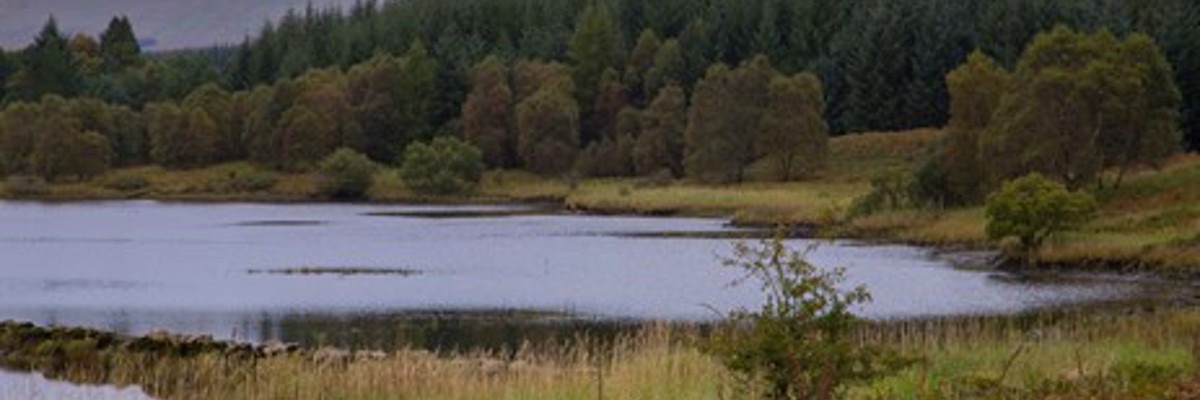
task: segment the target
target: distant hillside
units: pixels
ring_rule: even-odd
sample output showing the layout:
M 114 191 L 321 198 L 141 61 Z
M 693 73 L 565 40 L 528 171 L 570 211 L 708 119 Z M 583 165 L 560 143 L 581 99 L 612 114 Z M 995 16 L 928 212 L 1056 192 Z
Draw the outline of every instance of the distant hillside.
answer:
M 246 35 L 257 31 L 267 19 L 275 20 L 292 8 L 300 9 L 309 3 L 322 7 L 338 5 L 348 7 L 355 0 L 102 0 L 0 0 L 0 47 L 7 49 L 19 48 L 28 44 L 50 15 L 54 15 L 64 31 L 96 34 L 104 28 L 112 15 L 123 14 L 131 18 L 136 32 L 148 50 L 165 50 L 208 46 L 213 44 L 238 42 Z

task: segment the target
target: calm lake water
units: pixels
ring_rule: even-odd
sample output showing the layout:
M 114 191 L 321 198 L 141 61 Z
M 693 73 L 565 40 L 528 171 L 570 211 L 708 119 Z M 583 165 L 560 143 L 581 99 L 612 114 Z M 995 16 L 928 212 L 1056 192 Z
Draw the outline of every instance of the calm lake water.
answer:
M 502 207 L 426 207 L 374 205 L 284 205 L 172 203 L 131 201 L 48 204 L 0 201 L 0 319 L 29 320 L 41 324 L 81 325 L 138 334 L 155 328 L 249 340 L 281 339 L 309 344 L 335 344 L 362 347 L 412 346 L 433 348 L 514 343 L 567 330 L 611 331 L 642 320 L 704 321 L 721 311 L 757 305 L 756 287 L 729 287 L 739 273 L 719 266 L 718 256 L 730 254 L 731 239 L 654 237 L 656 232 L 722 232 L 730 230 L 722 220 L 561 215 L 486 215 L 487 211 L 513 211 Z M 810 257 L 820 267 L 846 267 L 851 283 L 868 285 L 875 301 L 860 311 L 871 319 L 1009 312 L 1135 295 L 1141 289 L 1132 283 L 1104 282 L 1028 283 L 992 272 L 957 269 L 927 249 L 902 246 L 870 246 L 841 242 L 822 244 Z M 419 272 L 412 275 L 294 275 L 265 273 L 274 270 L 303 267 L 401 269 Z M 485 215 L 453 218 L 456 213 L 480 211 Z M 447 213 L 440 218 L 413 215 L 427 212 Z M 813 243 L 796 239 L 791 243 L 799 248 Z

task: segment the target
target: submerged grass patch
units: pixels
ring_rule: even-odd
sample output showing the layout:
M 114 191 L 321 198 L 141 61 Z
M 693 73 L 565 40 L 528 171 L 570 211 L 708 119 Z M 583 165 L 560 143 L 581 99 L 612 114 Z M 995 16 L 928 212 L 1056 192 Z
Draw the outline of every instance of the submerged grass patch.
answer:
M 348 267 L 297 267 L 295 268 L 265 269 L 253 269 L 248 271 L 249 274 L 256 275 L 260 274 L 271 275 L 321 275 L 354 276 L 372 275 L 383 276 L 412 276 L 422 274 L 419 270 L 403 268 Z

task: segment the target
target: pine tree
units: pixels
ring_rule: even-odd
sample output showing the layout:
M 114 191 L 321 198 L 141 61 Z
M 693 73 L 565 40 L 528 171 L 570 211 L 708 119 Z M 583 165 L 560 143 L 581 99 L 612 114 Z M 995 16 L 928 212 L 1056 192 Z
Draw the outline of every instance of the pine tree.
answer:
M 131 22 L 126 16 L 119 16 L 111 19 L 107 28 L 100 36 L 100 49 L 106 71 L 117 72 L 138 65 L 141 61 L 141 48 L 134 33 Z
M 78 93 L 81 87 L 81 78 L 78 63 L 68 46 L 68 42 L 59 30 L 55 19 L 51 16 L 33 43 L 21 53 L 21 69 L 9 80 L 7 89 L 10 99 L 38 101 L 43 95 L 54 94 L 69 97 Z
M 660 40 L 653 30 L 647 29 L 640 34 L 637 42 L 626 63 L 625 70 L 625 81 L 629 88 L 630 102 L 640 107 L 644 106 L 649 100 L 645 90 L 647 74 L 655 64 L 655 59 L 662 45 Z
M 606 7 L 592 5 L 585 9 L 579 19 L 576 29 L 569 42 L 569 55 L 574 64 L 573 76 L 575 83 L 577 98 L 583 110 L 590 110 L 597 93 L 600 81 L 605 71 L 611 68 L 618 68 L 621 60 L 620 34 L 610 12 Z M 586 128 L 585 133 L 595 130 Z

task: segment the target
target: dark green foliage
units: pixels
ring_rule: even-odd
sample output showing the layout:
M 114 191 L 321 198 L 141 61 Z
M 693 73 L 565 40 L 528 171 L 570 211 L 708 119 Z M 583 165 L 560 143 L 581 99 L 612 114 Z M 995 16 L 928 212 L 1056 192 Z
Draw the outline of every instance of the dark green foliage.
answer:
M 1179 115 L 1180 93 L 1170 76 L 1170 67 L 1152 40 L 1140 34 L 1121 40 L 1106 31 L 1085 35 L 1060 26 L 1050 32 L 1038 35 L 1022 57 L 1013 76 L 1012 90 L 1006 93 L 980 142 L 981 160 L 989 166 L 990 177 L 996 182 L 1036 171 L 1054 177 L 1072 189 L 1094 182 L 1103 187 L 1102 169 L 1119 168 L 1121 175 L 1127 168 L 1138 165 L 1158 165 L 1177 150 L 1180 142 Z
M 654 31 L 647 29 L 642 32 L 637 41 L 636 45 L 630 53 L 625 68 L 625 76 L 624 80 L 630 87 L 631 102 L 637 106 L 644 107 L 658 91 L 651 92 L 645 91 L 647 74 L 655 65 L 655 60 L 663 44 Z
M 613 101 L 612 86 L 619 80 L 619 76 L 614 69 L 621 64 L 620 34 L 609 10 L 603 6 L 588 6 L 581 15 L 574 34 L 569 41 L 569 54 L 574 65 L 573 72 L 577 98 L 581 109 L 588 112 L 582 129 L 584 145 L 600 138 L 610 126 L 608 124 L 624 104 L 613 106 L 604 102 Z
M 672 84 L 662 89 L 655 98 L 646 111 L 643 112 L 640 125 L 641 133 L 637 136 L 632 155 L 632 160 L 636 174 L 645 176 L 665 171 L 672 176 L 683 176 L 683 144 L 684 133 L 687 126 L 687 104 L 685 95 L 682 89 Z
M 726 266 L 738 269 L 746 277 L 734 282 L 760 285 L 764 302 L 758 310 L 740 310 L 732 312 L 724 325 L 709 342 L 707 348 L 729 368 L 749 380 L 761 379 L 767 388 L 760 394 L 766 399 L 826 399 L 835 397 L 842 385 L 878 376 L 895 369 L 878 349 L 859 344 L 853 336 L 853 329 L 859 321 L 851 309 L 871 300 L 866 287 L 860 286 L 847 290 L 840 287 L 845 281 L 844 270 L 819 268 L 806 261 L 807 252 L 788 249 L 781 236 L 755 245 L 740 243 L 735 245 L 733 256 L 722 263 Z
M 374 174 L 379 167 L 365 155 L 346 148 L 341 148 L 324 158 L 320 163 L 318 168 L 324 179 L 323 191 L 332 198 L 355 199 L 363 197 L 372 185 Z
M 431 195 L 447 195 L 463 193 L 472 190 L 480 180 L 484 167 L 481 152 L 469 144 L 451 137 L 438 137 L 427 144 L 420 142 L 412 144 L 405 150 L 400 175 L 407 187 L 417 193 Z
M 20 59 L 21 69 L 10 77 L 6 89 L 8 99 L 17 100 L 38 101 L 46 94 L 55 94 L 65 96 L 72 96 L 78 93 L 82 79 L 76 58 L 69 48 L 67 40 L 58 29 L 56 21 L 51 17 L 33 43 L 21 53 Z
M 9 77 L 18 71 L 19 67 L 14 55 L 0 49 L 0 104 L 4 101 L 7 96 L 7 84 Z
M 429 56 L 422 42 L 414 42 L 403 57 L 377 56 L 366 63 L 355 66 L 347 74 L 347 91 L 363 136 L 368 155 L 377 160 L 393 160 L 397 152 L 411 142 L 429 137 L 435 129 L 431 120 L 436 90 L 437 64 Z
M 793 77 L 775 77 L 768 86 L 768 102 L 763 117 L 759 142 L 761 152 L 774 167 L 774 179 L 781 181 L 789 181 L 799 176 L 810 176 L 825 165 L 828 154 L 828 128 L 823 118 L 824 102 L 820 81 L 816 76 L 808 73 L 803 73 Z
M 566 173 L 574 165 L 581 141 L 579 130 L 579 108 L 571 94 L 569 80 L 559 79 L 548 84 L 520 103 L 517 108 L 518 144 L 518 153 L 526 168 L 538 173 L 546 175 Z
M 112 163 L 113 151 L 109 139 L 94 130 L 98 128 L 95 121 L 81 119 L 87 115 L 78 111 L 80 101 L 72 102 L 56 95 L 48 95 L 39 103 L 18 103 L 4 112 L 0 119 L 0 159 L 3 172 L 10 175 L 31 175 L 50 181 L 66 179 L 87 180 L 104 173 Z M 96 102 L 86 102 L 96 104 L 104 104 Z
M 1016 237 L 1020 242 L 1021 249 L 1025 254 L 1037 250 L 1049 236 L 1080 226 L 1092 217 L 1097 207 L 1095 200 L 1089 194 L 1069 192 L 1063 185 L 1036 173 L 1032 173 L 1004 184 L 1002 188 L 988 197 L 986 206 L 987 234 L 991 239 L 1003 239 L 1007 237 Z
M 628 103 L 627 89 L 616 71 L 612 69 L 607 69 L 601 78 L 596 89 L 596 96 L 591 103 L 592 107 L 586 116 L 581 127 L 582 141 L 585 146 L 600 140 L 614 137 L 617 126 L 620 122 L 620 114 L 626 107 Z
M 688 125 L 685 136 L 686 154 L 684 161 L 685 171 L 689 178 L 711 183 L 737 183 L 745 181 L 746 168 L 763 154 L 759 142 L 762 132 L 763 117 L 768 105 L 768 85 L 778 74 L 765 57 L 759 56 L 734 70 L 729 70 L 722 65 L 714 66 L 696 87 L 688 117 Z
M 589 99 L 594 93 L 595 87 L 605 70 L 619 66 L 622 40 L 610 10 L 604 6 L 588 6 L 581 14 L 569 44 L 569 55 L 575 64 L 574 77 L 581 99 Z
M 160 165 L 173 168 L 193 168 L 203 166 L 212 159 L 219 132 L 217 125 L 206 112 L 199 108 L 188 110 L 168 103 L 166 104 L 152 104 L 147 109 L 147 125 L 151 146 L 150 154 L 153 161 Z
M 589 145 L 579 156 L 574 169 L 582 176 L 589 177 L 605 177 L 628 176 L 633 174 L 632 154 L 634 146 L 634 140 L 632 135 L 624 134 L 619 134 L 614 137 L 606 138 Z
M 985 167 L 981 158 L 980 139 L 989 125 L 1005 94 L 1011 89 L 1012 77 L 992 59 L 977 50 L 969 56 L 965 64 L 948 74 L 946 79 L 951 98 L 949 123 L 947 127 L 947 135 L 938 148 L 917 173 L 918 196 L 930 203 L 940 205 L 961 205 L 980 201 L 986 191 Z
M 123 15 L 112 19 L 107 28 L 100 36 L 100 49 L 106 71 L 119 71 L 137 65 L 140 61 L 141 49 L 133 30 L 132 25 L 128 18 Z
M 500 168 L 509 168 L 517 165 L 513 93 L 508 82 L 507 69 L 497 57 L 489 55 L 475 70 L 473 87 L 463 106 L 461 117 L 463 136 L 481 151 L 485 162 L 490 166 Z
M 660 89 L 670 84 L 681 85 L 685 83 L 687 68 L 687 63 L 678 40 L 670 39 L 663 44 L 655 55 L 653 64 L 646 73 L 644 79 L 643 91 L 648 98 L 657 93 Z

